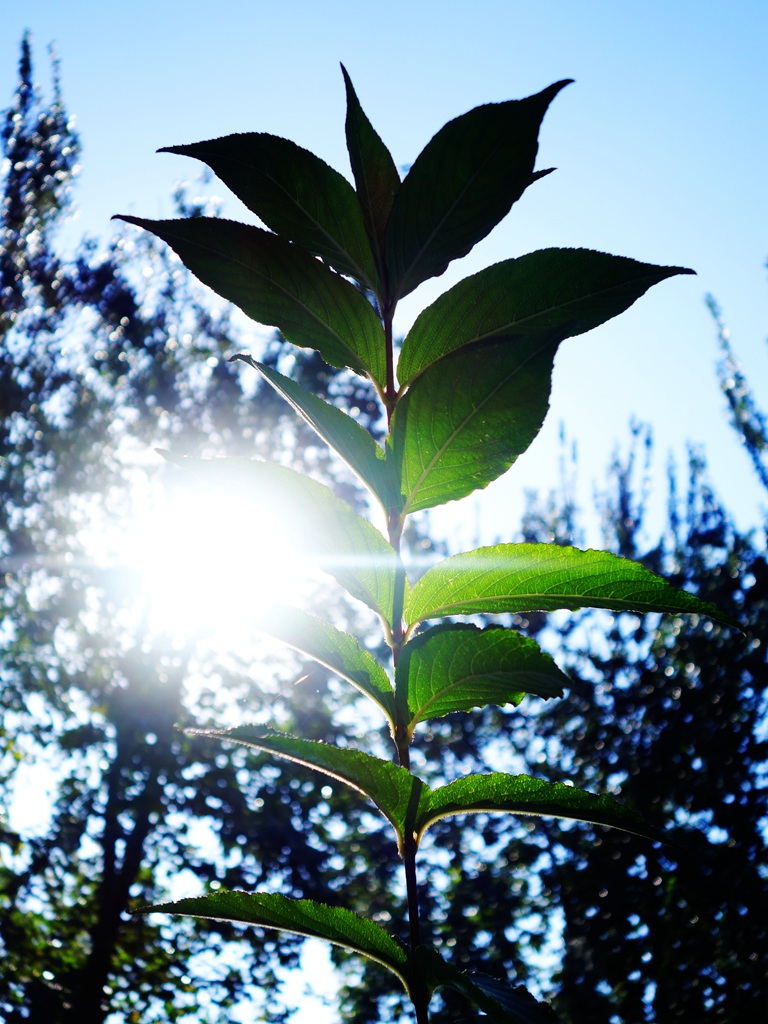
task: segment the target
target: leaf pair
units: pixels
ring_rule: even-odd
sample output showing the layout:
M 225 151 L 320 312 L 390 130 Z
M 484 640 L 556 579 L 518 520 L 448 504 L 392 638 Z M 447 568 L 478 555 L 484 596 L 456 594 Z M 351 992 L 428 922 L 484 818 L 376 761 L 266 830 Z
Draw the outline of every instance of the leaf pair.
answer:
M 383 711 L 394 737 L 400 722 L 410 740 L 419 722 L 492 704 L 518 706 L 526 693 L 545 698 L 561 695 L 568 680 L 551 658 L 532 640 L 515 631 L 494 627 L 482 630 L 475 626 L 457 624 L 427 631 L 406 644 L 399 659 L 396 672 L 396 695 L 388 676 L 379 662 L 352 637 L 320 619 L 297 609 L 278 604 L 256 621 L 257 628 L 282 641 L 321 664 L 369 698 Z
M 686 270 L 674 267 L 659 267 L 588 250 L 550 249 L 500 263 L 460 282 L 423 311 L 404 340 L 398 363 L 398 378 L 405 391 L 395 405 L 385 454 L 358 422 L 270 368 L 244 356 L 358 475 L 390 516 L 394 512 L 402 523 L 407 514 L 458 499 L 500 477 L 529 446 L 539 432 L 548 410 L 553 362 L 560 341 L 590 330 L 624 311 L 654 284 Z
M 441 818 L 481 812 L 561 817 L 614 827 L 656 840 L 660 840 L 660 833 L 629 809 L 607 796 L 598 796 L 562 783 L 550 783 L 529 776 L 498 773 L 465 776 L 434 790 L 407 769 L 361 751 L 308 740 L 280 733 L 266 733 L 253 726 L 240 726 L 226 730 L 189 730 L 193 734 L 218 737 L 309 767 L 365 795 L 392 825 L 401 853 L 407 838 L 413 837 L 417 845 L 428 828 Z
M 279 734 L 263 734 L 249 726 L 207 733 L 307 766 L 362 793 L 371 800 L 393 826 L 402 851 L 406 835 L 413 835 L 417 843 L 428 826 L 443 817 L 484 811 L 531 815 L 552 815 L 610 825 L 656 839 L 660 836 L 634 813 L 607 797 L 599 797 L 565 785 L 500 773 L 465 777 L 433 790 L 406 769 L 364 753 Z M 464 973 L 445 961 L 436 950 L 420 946 L 409 951 L 377 925 L 345 909 L 307 900 L 293 900 L 278 894 L 225 892 L 143 908 L 141 912 L 163 912 L 249 924 L 320 938 L 379 963 L 397 976 L 410 996 L 426 989 L 428 999 L 439 986 L 452 987 L 468 998 L 492 1020 L 505 1024 L 545 1024 L 552 1019 L 550 1011 L 521 987 L 513 988 L 492 978 Z
M 395 975 L 408 993 L 426 985 L 430 995 L 439 987 L 451 987 L 462 993 L 498 1024 L 551 1024 L 553 1017 L 547 1006 L 538 1002 L 520 986 L 514 988 L 487 976 L 461 972 L 432 949 L 418 947 L 412 955 L 380 926 L 345 909 L 306 899 L 296 900 L 278 894 L 219 891 L 208 895 L 142 908 L 142 912 L 161 912 L 287 931 L 300 936 L 318 938 L 375 961 Z
M 548 411 L 554 358 L 560 341 L 591 329 L 624 311 L 652 285 L 685 270 L 673 267 L 658 267 L 587 250 L 550 249 L 500 263 L 460 282 L 423 311 L 403 341 L 397 371 L 402 394 L 393 411 L 386 458 L 394 464 L 395 487 L 399 490 L 401 522 L 408 513 L 459 499 L 497 479 L 526 451 L 540 430 Z
M 514 203 L 535 180 L 548 172 L 534 172 L 539 128 L 550 102 L 569 81 L 561 81 L 527 99 L 480 106 L 446 124 L 432 139 L 412 165 L 393 202 L 386 228 L 385 249 L 388 296 L 391 304 L 409 293 L 425 280 L 443 273 L 451 261 L 465 255 L 505 217 Z

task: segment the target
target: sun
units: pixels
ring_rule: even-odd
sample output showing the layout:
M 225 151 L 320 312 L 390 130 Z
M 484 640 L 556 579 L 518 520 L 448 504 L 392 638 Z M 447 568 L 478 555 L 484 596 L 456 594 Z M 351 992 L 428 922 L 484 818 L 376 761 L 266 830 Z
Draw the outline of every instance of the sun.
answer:
M 149 628 L 177 639 L 206 635 L 233 635 L 233 631 L 249 628 L 259 614 L 277 603 L 293 603 L 319 576 L 311 561 L 294 553 L 282 522 L 270 511 L 268 501 L 263 504 L 238 494 L 165 483 L 150 487 L 122 524 L 119 537 L 120 560 L 138 581 Z

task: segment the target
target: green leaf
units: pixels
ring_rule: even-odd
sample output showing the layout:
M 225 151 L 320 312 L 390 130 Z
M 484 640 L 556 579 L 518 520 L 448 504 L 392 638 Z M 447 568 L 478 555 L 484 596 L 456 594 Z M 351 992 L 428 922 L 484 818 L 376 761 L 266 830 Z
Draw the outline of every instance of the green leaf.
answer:
M 505 983 L 476 972 L 464 973 L 454 964 L 444 960 L 436 949 L 419 945 L 415 952 L 414 961 L 416 969 L 424 979 L 430 994 L 440 987 L 450 987 L 461 993 L 488 1016 L 483 1018 L 502 1024 L 555 1024 L 556 1018 L 547 1003 L 540 1003 L 522 986 L 512 987 Z
M 451 624 L 434 627 L 407 643 L 399 658 L 396 671 L 396 688 L 406 697 L 409 716 L 408 731 L 410 736 L 418 722 L 490 704 L 517 706 L 527 692 L 545 698 L 561 696 L 568 680 L 549 655 L 542 651 L 536 642 L 514 630 L 498 627 L 482 629 L 468 624 Z
M 432 791 L 423 781 L 406 769 L 361 751 L 276 733 L 262 732 L 259 727 L 247 725 L 224 730 L 184 730 L 190 735 L 213 737 L 243 745 L 313 769 L 367 796 L 394 827 L 401 853 L 405 836 L 414 834 L 418 842 L 430 825 L 442 818 L 470 813 L 506 813 L 525 816 L 545 816 L 571 819 L 609 826 L 662 842 L 663 835 L 634 812 L 606 795 L 598 796 L 562 783 L 551 783 L 528 776 L 499 773 L 466 776 Z
M 529 446 L 539 431 L 548 411 L 555 344 L 542 346 L 538 341 L 524 340 L 511 343 L 503 339 L 464 348 L 431 365 L 419 376 L 397 404 L 392 418 L 387 457 L 399 479 L 403 505 L 401 519 L 410 513 L 464 497 L 502 475 Z
M 338 630 L 325 621 L 298 609 L 278 604 L 257 619 L 256 624 L 257 628 L 280 640 L 326 667 L 370 698 L 383 710 L 394 733 L 395 711 L 394 692 L 388 676 L 378 661 L 351 636 Z
M 430 792 L 425 783 L 404 768 L 361 751 L 276 733 L 264 733 L 254 726 L 241 726 L 225 730 L 185 730 L 191 735 L 202 735 L 216 737 L 256 749 L 316 770 L 356 790 L 369 798 L 394 827 L 400 850 L 407 831 L 413 831 L 413 823 L 429 806 Z
M 410 292 L 426 279 L 442 274 L 452 260 L 463 256 L 501 220 L 524 191 L 540 175 L 534 172 L 539 127 L 550 101 L 568 82 L 562 81 L 527 99 L 480 106 L 447 123 L 431 140 L 413 164 L 395 197 L 387 229 L 386 251 L 390 296 L 394 301 Z
M 359 102 L 346 69 L 341 65 L 347 96 L 346 137 L 350 161 L 369 239 L 376 263 L 382 276 L 384 268 L 384 245 L 386 229 L 395 195 L 400 187 L 400 178 L 391 154 L 371 125 Z
M 274 388 L 317 433 L 336 452 L 370 489 L 387 513 L 399 504 L 384 451 L 363 426 L 348 415 L 302 387 L 296 382 L 245 354 L 240 354 L 232 358 L 242 360 L 257 369 Z
M 511 986 L 504 982 L 477 972 L 472 972 L 466 978 L 472 985 L 475 993 L 474 998 L 477 1005 L 491 1016 L 500 1021 L 508 1020 L 514 1024 L 553 1024 L 557 1019 L 554 1013 L 547 1003 L 537 1001 L 523 986 Z M 482 993 L 483 1002 L 478 1002 L 477 990 Z M 505 1015 L 501 1017 L 500 1010 Z
M 179 458 L 169 454 L 171 460 L 194 474 L 195 478 L 209 486 L 221 488 L 265 504 L 285 523 L 288 540 L 297 551 L 311 558 L 351 594 L 377 612 L 391 628 L 393 616 L 396 571 L 399 561 L 392 547 L 372 524 L 358 515 L 324 485 L 291 469 L 268 462 L 238 458 L 203 459 Z
M 235 303 L 250 317 L 260 323 L 278 328 L 289 341 L 301 347 L 316 349 L 325 361 L 336 367 L 346 367 L 368 376 L 382 387 L 386 377 L 385 339 L 382 326 L 371 305 L 355 287 L 297 246 L 259 228 L 216 218 L 194 218 L 156 221 L 123 215 L 122 220 L 151 231 L 170 245 L 194 274 L 224 298 Z
M 376 288 L 377 276 L 358 198 L 350 183 L 338 172 L 313 153 L 284 138 L 264 133 L 248 133 L 231 135 L 188 145 L 165 147 L 159 151 L 189 156 L 205 162 L 214 172 L 269 229 L 325 261 L 337 271 Z
M 553 249 L 539 251 L 493 265 L 461 281 L 421 313 L 404 340 L 398 363 L 398 380 L 402 388 L 428 366 L 456 349 L 496 336 L 537 341 L 542 347 L 588 331 L 623 312 L 653 285 L 674 275 L 694 273 L 684 268 L 656 266 L 585 249 Z
M 612 827 L 656 841 L 663 841 L 663 835 L 640 816 L 607 795 L 598 796 L 562 783 L 551 783 L 528 776 L 493 773 L 485 775 L 468 775 L 431 792 L 428 806 L 423 805 L 414 827 L 419 837 L 432 823 L 444 817 L 469 813 L 494 812 L 573 819 Z
M 407 954 L 404 948 L 377 925 L 343 908 L 330 906 L 307 899 L 296 900 L 278 894 L 219 891 L 210 895 L 140 908 L 139 913 L 159 912 L 205 919 L 229 921 L 285 931 L 302 936 L 320 938 L 376 961 L 397 975 L 407 989 L 409 972 Z
M 725 624 L 733 624 L 731 619 L 712 605 L 675 588 L 640 564 L 607 552 L 544 544 L 500 544 L 452 556 L 430 568 L 406 597 L 405 619 L 410 626 L 426 619 L 458 614 L 525 612 L 590 607 L 616 611 L 692 613 L 706 615 Z

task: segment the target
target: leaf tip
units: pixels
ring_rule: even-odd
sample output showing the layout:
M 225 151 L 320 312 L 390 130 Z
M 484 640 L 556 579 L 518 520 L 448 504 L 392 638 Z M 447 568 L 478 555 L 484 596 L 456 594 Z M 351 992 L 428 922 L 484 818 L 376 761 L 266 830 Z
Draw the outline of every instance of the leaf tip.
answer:
M 558 81 L 542 91 L 541 95 L 545 97 L 548 103 L 560 92 L 565 88 L 571 84 L 574 84 L 575 80 L 571 78 L 567 78 Z
M 167 462 L 177 466 L 184 466 L 188 457 L 179 455 L 167 449 L 156 447 L 154 450 Z
M 141 226 L 141 221 L 137 218 L 131 215 L 125 214 L 115 214 L 111 216 L 110 220 L 121 221 L 125 223 L 130 224 Z
M 536 171 L 532 174 L 532 183 L 541 179 L 556 171 L 556 168 L 552 167 Z
M 242 361 L 255 368 L 259 368 L 255 359 L 248 353 L 237 353 L 227 358 L 227 362 L 231 363 L 233 362 Z
M 133 916 L 145 915 L 151 912 L 154 912 L 155 908 L 151 905 L 144 905 L 128 910 L 132 917 Z
M 115 214 L 109 219 L 122 221 L 122 222 L 136 226 L 143 227 L 145 223 L 141 218 L 126 214 Z
M 344 64 L 340 61 L 340 67 L 342 72 L 348 103 L 354 98 L 356 98 L 354 87 L 350 76 Z

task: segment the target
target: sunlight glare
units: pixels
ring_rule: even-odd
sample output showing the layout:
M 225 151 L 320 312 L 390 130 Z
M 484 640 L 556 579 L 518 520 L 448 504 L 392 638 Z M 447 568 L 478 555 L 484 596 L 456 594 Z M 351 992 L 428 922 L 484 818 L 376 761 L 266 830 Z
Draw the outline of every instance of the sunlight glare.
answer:
M 231 633 L 233 629 L 248 627 L 257 615 L 276 602 L 295 603 L 296 594 L 314 574 L 310 565 L 292 550 L 280 521 L 256 502 L 234 494 L 180 488 L 166 495 L 162 502 L 153 501 L 128 523 L 120 546 L 140 580 L 152 629 L 180 638 L 207 633 Z

